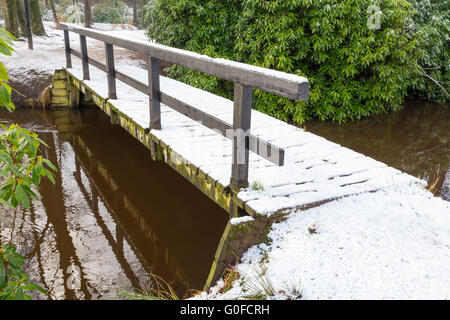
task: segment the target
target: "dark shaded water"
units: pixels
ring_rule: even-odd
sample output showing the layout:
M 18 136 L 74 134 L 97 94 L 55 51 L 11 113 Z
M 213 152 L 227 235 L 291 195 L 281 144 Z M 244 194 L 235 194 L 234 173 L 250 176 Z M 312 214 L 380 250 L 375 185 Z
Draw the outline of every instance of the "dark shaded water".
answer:
M 445 199 L 450 201 L 450 106 L 443 106 L 438 104 L 416 101 L 411 101 L 399 112 L 382 115 L 368 119 L 340 124 L 329 122 L 312 121 L 307 123 L 305 127 L 308 131 L 317 134 L 334 142 L 371 157 L 414 176 L 422 178 L 435 187 L 435 193 Z
M 89 299 L 116 298 L 121 290 L 133 291 L 133 287 L 147 287 L 150 271 L 172 283 L 178 294 L 183 295 L 187 289 L 202 289 L 210 268 L 216 248 L 227 221 L 227 213 L 164 163 L 152 161 L 148 150 L 120 127 L 110 125 L 108 117 L 96 109 L 83 108 L 75 111 L 65 110 L 44 113 L 30 110 L 18 110 L 11 114 L 4 112 L 0 113 L 0 119 L 17 122 L 24 127 L 35 131 L 49 146 L 44 155 L 59 167 L 55 185 L 44 179 L 40 187 L 42 202 L 34 201 L 30 211 L 2 209 L 0 220 L 0 243 L 13 242 L 26 257 L 28 273 L 47 290 L 52 299 Z

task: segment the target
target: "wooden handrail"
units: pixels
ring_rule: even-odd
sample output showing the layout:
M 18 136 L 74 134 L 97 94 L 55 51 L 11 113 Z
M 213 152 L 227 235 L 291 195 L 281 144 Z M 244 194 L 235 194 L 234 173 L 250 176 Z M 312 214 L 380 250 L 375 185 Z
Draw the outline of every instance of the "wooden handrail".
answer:
M 94 30 L 71 24 L 64 23 L 60 23 L 60 27 L 64 30 L 66 30 L 120 47 L 127 49 L 131 51 L 171 63 L 187 67 L 187 68 L 216 76 L 222 79 L 240 83 L 295 100 L 304 100 L 308 99 L 309 93 L 309 84 L 307 79 L 303 77 L 278 71 L 268 69 L 228 60 L 213 58 L 193 52 L 179 49 L 159 44 L 137 40 L 131 40 L 111 35 L 101 31 Z
M 144 93 L 149 95 L 150 129 L 161 129 L 160 102 L 164 104 L 207 127 L 215 130 L 233 141 L 231 187 L 236 190 L 242 187 L 248 186 L 248 178 L 249 150 L 280 166 L 284 165 L 284 150 L 250 134 L 252 95 L 252 88 L 256 88 L 295 100 L 304 100 L 308 98 L 309 92 L 309 84 L 306 78 L 294 75 L 223 59 L 217 59 L 184 50 L 149 42 L 126 39 L 108 34 L 103 32 L 65 23 L 60 23 L 60 27 L 64 30 L 64 36 L 67 65 L 68 69 L 72 67 L 71 54 L 81 59 L 83 68 L 83 79 L 87 81 L 90 77 L 89 70 L 89 63 L 108 74 L 108 97 L 116 100 L 117 96 L 115 85 L 116 78 Z M 160 91 L 159 84 L 159 60 L 179 65 L 224 79 L 235 82 L 234 99 L 233 126 L 165 93 Z M 148 56 L 148 85 L 114 69 L 113 45 Z M 87 50 L 86 37 L 95 39 L 105 43 L 106 64 L 89 57 Z M 81 52 L 70 48 L 69 32 L 79 33 Z M 230 137 L 229 130 L 234 132 Z

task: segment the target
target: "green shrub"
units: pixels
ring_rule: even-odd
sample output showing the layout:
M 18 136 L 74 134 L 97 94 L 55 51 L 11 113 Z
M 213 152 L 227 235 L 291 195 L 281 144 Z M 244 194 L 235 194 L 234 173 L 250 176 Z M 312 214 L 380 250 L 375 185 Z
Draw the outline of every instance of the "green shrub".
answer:
M 129 17 L 128 11 L 128 7 L 122 1 L 118 0 L 105 0 L 104 2 L 94 5 L 92 13 L 93 22 L 108 23 L 112 23 L 116 24 L 121 23 L 128 23 Z
M 305 76 L 310 80 L 310 97 L 308 101 L 296 102 L 256 90 L 254 108 L 283 119 L 300 123 L 312 117 L 342 121 L 400 109 L 410 88 L 419 89 L 425 85 L 417 63 L 422 52 L 418 46 L 422 38 L 418 33 L 410 30 L 414 8 L 407 0 L 382 0 L 378 1 L 360 0 L 204 0 L 195 1 L 181 0 L 157 0 L 155 5 L 147 7 L 148 36 L 157 42 L 217 57 L 221 57 Z M 175 66 L 170 70 L 172 75 L 187 83 L 228 97 L 232 97 L 232 84 L 221 81 L 213 77 Z M 375 4 L 381 9 L 379 29 L 368 28 L 367 22 L 374 12 L 368 12 L 369 6 Z
M 448 93 L 450 89 L 450 6 L 449 0 L 410 0 L 416 10 L 417 14 L 413 16 L 412 29 L 420 40 L 419 46 L 420 54 L 420 58 L 418 62 L 420 69 L 424 76 L 420 80 L 415 93 L 428 98 L 445 102 L 450 100 Z

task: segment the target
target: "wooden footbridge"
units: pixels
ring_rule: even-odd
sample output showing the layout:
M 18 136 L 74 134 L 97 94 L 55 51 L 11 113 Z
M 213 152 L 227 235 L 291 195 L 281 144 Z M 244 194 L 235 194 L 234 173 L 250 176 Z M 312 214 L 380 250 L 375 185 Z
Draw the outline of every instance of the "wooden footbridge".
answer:
M 56 71 L 52 87 L 52 107 L 78 107 L 81 100 L 94 104 L 110 116 L 112 123 L 120 125 L 148 148 L 154 160 L 164 161 L 230 214 L 230 220 L 220 242 L 206 287 L 219 277 L 225 265 L 234 260 L 250 246 L 263 241 L 272 222 L 278 220 L 291 211 L 315 206 L 347 196 L 376 190 L 394 184 L 417 182 L 418 180 L 384 164 L 252 109 L 252 89 L 258 89 L 295 100 L 304 100 L 308 98 L 309 86 L 307 78 L 222 59 L 218 59 L 153 43 L 126 39 L 70 24 L 60 23 L 65 38 L 66 68 Z M 234 82 L 234 102 L 160 75 L 160 61 L 178 65 Z M 132 66 L 116 68 L 114 62 L 114 45 L 148 57 L 148 70 Z M 105 63 L 89 57 L 86 37 L 103 42 L 105 47 Z M 70 47 L 69 34 L 78 34 L 80 41 L 80 51 Z M 252 218 L 238 219 L 246 214 Z M 80 59 L 72 62 L 72 55 Z M 126 145 L 122 154 L 126 157 Z

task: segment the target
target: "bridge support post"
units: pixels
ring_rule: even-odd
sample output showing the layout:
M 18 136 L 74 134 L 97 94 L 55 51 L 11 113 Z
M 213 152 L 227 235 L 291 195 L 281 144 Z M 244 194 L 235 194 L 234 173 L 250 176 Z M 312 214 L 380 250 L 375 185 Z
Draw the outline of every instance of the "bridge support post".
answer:
M 87 50 L 86 36 L 80 35 L 81 58 L 82 63 L 83 75 L 83 80 L 90 80 L 89 69 L 89 60 Z
M 106 64 L 108 83 L 108 97 L 111 99 L 117 99 L 116 88 L 116 77 L 115 73 L 114 56 L 113 45 L 105 42 L 105 52 Z
M 232 172 L 230 184 L 233 190 L 237 190 L 248 186 L 249 156 L 249 138 L 251 122 L 252 92 L 252 88 L 249 86 L 235 83 L 234 88 L 234 99 L 233 122 L 233 127 L 234 131 L 233 135 L 232 164 Z
M 70 108 L 75 108 L 79 107 L 80 103 L 80 89 L 71 83 L 71 80 L 69 76 L 68 86 L 69 96 L 69 104 Z
M 227 268 L 236 264 L 242 256 L 250 247 L 268 241 L 267 236 L 273 223 L 282 221 L 285 219 L 284 214 L 280 213 L 281 214 L 275 214 L 269 217 L 263 216 L 257 216 L 248 221 L 237 223 L 230 220 L 227 224 L 221 238 L 206 282 L 203 290 L 206 291 L 218 280 L 222 277 Z
M 158 130 L 161 129 L 160 101 L 160 92 L 159 69 L 160 64 L 158 59 L 150 57 L 148 60 L 148 72 L 149 94 L 149 105 L 150 119 L 149 128 Z
M 71 52 L 70 45 L 69 36 L 69 32 L 68 30 L 64 30 L 64 39 L 65 47 L 66 63 L 66 67 L 68 68 L 72 68 Z

